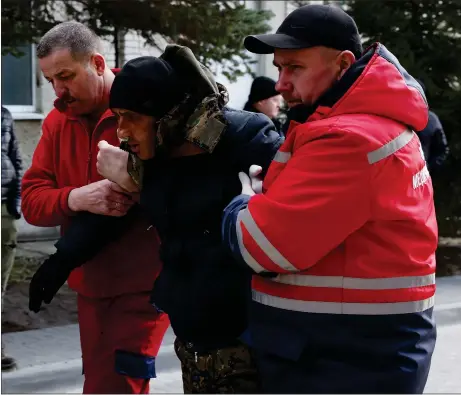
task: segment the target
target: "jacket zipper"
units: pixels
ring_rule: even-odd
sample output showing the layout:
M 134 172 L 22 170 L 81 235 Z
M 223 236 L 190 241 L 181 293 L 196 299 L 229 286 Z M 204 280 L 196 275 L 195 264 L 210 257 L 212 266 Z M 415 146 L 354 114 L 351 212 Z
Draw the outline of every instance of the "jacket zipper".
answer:
M 96 133 L 96 131 L 102 122 L 109 117 L 106 116 L 99 120 L 91 133 L 92 134 L 88 133 L 88 129 L 84 123 L 80 121 L 79 121 L 83 127 L 88 136 L 89 140 L 89 148 L 87 160 L 87 185 L 91 183 L 91 171 L 92 149 L 92 143 Z
M 92 159 L 91 150 L 91 136 L 90 139 L 90 143 L 88 155 L 87 162 L 87 185 L 91 183 L 91 179 L 90 175 L 91 169 L 91 157 Z

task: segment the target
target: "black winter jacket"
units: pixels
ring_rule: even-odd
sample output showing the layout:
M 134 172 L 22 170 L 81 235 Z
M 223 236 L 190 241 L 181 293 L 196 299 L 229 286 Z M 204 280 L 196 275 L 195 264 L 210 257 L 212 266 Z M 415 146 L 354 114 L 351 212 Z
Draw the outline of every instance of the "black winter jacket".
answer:
M 6 203 L 9 214 L 16 218 L 20 218 L 20 191 L 22 168 L 22 162 L 16 137 L 14 131 L 14 127 L 12 115 L 3 105 L 1 108 L 1 168 L 2 202 Z
M 221 347 L 231 344 L 246 329 L 247 305 L 249 299 L 251 272 L 246 268 L 239 267 L 221 243 L 221 220 L 223 210 L 230 201 L 242 191 L 238 176 L 239 171 L 247 171 L 252 164 L 258 164 L 267 169 L 282 140 L 269 119 L 265 115 L 225 109 L 224 116 L 230 125 L 213 153 L 175 158 L 155 158 L 146 169 L 144 188 L 141 197 L 141 206 L 146 207 L 162 241 L 161 256 L 164 266 L 153 288 L 152 301 L 157 307 L 168 314 L 174 331 L 182 341 L 195 344 L 199 349 Z
M 261 113 L 259 110 L 254 107 L 254 105 L 247 102 L 242 110 L 256 113 Z M 271 120 L 274 124 L 275 128 L 280 132 L 282 129 L 283 125 L 280 119 L 278 118 L 272 118 Z
M 441 168 L 449 153 L 449 148 L 445 134 L 441 123 L 437 115 L 433 112 L 429 110 L 429 117 L 427 126 L 417 134 L 421 142 L 422 147 L 428 167 L 431 172 L 440 168 Z
M 265 172 L 283 140 L 271 121 L 265 115 L 224 108 L 224 115 L 228 125 L 213 153 L 174 158 L 158 157 L 145 162 L 143 185 L 140 205 L 158 231 L 161 241 L 161 256 L 164 266 L 154 285 L 151 299 L 154 306 L 168 314 L 175 334 L 184 342 L 193 343 L 198 350 L 224 347 L 234 343 L 246 328 L 251 276 L 251 271 L 234 262 L 232 256 L 222 244 L 221 231 L 221 220 L 223 210 L 233 198 L 241 193 L 241 186 L 237 172 L 247 171 L 252 164 L 260 164 Z M 56 245 L 58 254 L 75 266 L 82 264 L 106 243 L 122 231 L 130 215 L 120 218 L 100 216 L 84 213 L 78 215 Z

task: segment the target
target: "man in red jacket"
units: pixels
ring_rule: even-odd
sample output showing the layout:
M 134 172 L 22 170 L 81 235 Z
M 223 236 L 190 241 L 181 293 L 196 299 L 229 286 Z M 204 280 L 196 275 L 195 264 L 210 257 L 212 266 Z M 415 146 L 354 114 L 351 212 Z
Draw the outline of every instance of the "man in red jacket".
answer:
M 135 202 L 134 196 L 107 180 L 101 179 L 96 169 L 97 145 L 101 139 L 118 146 L 115 115 L 108 109 L 110 91 L 114 76 L 100 53 L 100 40 L 92 31 L 80 23 L 66 22 L 56 26 L 44 35 L 37 47 L 39 64 L 46 79 L 52 84 L 57 97 L 54 108 L 43 122 L 42 135 L 34 154 L 31 167 L 24 175 L 22 185 L 22 208 L 26 221 L 37 226 L 60 226 L 64 233 L 76 212 L 88 212 L 111 216 L 123 216 Z M 153 282 L 162 266 L 158 256 L 158 235 L 140 216 L 116 243 L 111 243 L 93 259 L 71 273 L 68 285 L 78 293 L 78 308 L 83 367 L 85 378 L 83 393 L 149 393 L 149 379 L 155 377 L 155 358 L 169 323 L 167 316 L 156 311 L 148 302 Z
M 262 193 L 256 193 L 250 183 L 255 174 L 240 174 L 243 190 L 224 211 L 223 237 L 238 262 L 253 270 L 252 297 L 249 319 L 249 330 L 264 393 L 422 393 L 428 376 L 437 331 L 433 317 L 437 236 L 432 184 L 415 130 L 420 130 L 427 124 L 428 108 L 422 88 L 405 70 L 392 53 L 379 42 L 363 51 L 357 25 L 347 13 L 334 5 L 308 5 L 295 10 L 285 18 L 275 34 L 248 36 L 243 43 L 253 53 L 271 54 L 280 75 L 276 87 L 290 106 L 288 117 L 291 121 L 283 144 L 274 158 L 263 181 Z

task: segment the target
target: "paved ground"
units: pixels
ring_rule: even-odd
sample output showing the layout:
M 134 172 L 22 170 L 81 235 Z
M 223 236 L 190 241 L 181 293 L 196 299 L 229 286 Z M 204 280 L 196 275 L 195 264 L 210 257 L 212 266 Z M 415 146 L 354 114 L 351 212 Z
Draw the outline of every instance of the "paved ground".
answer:
M 14 372 L 2 374 L 2 393 L 81 393 L 83 380 L 81 373 L 81 366 L 78 331 L 76 324 L 67 326 L 4 334 L 3 338 L 7 351 L 18 358 L 20 369 Z M 449 278 L 437 279 L 438 286 L 436 306 L 436 318 L 439 326 L 437 346 L 434 355 L 431 371 L 425 393 L 456 393 L 461 391 L 461 275 Z M 151 393 L 182 393 L 180 367 L 173 350 L 174 334 L 169 330 L 166 335 L 157 360 L 157 379 L 151 381 Z
M 438 330 L 438 338 L 432 362 L 429 378 L 425 389 L 425 393 L 461 393 L 461 324 L 450 325 L 440 326 Z

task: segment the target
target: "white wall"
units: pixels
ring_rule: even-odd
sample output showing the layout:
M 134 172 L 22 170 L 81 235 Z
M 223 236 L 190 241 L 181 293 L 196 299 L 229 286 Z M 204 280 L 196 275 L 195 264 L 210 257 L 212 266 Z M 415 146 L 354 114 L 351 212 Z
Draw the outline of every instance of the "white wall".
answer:
M 134 32 L 130 32 L 125 35 L 125 57 L 124 61 L 126 62 L 134 58 L 141 56 L 160 56 L 167 44 L 161 37 L 157 37 L 156 40 L 159 48 L 153 46 L 149 46 L 145 45 L 145 40 L 141 36 Z
M 219 67 L 216 67 L 213 71 L 216 77 L 216 81 L 224 85 L 227 89 L 229 93 L 229 98 L 228 107 L 236 109 L 242 109 L 246 102 L 248 97 L 251 85 L 253 79 L 251 75 L 247 75 L 240 77 L 234 82 L 231 83 L 222 73 Z M 251 68 L 253 72 L 257 73 L 258 63 L 251 65 Z
M 265 10 L 270 10 L 276 15 L 271 19 L 270 24 L 272 28 L 269 33 L 275 33 L 277 29 L 283 21 L 288 13 L 289 1 L 261 1 L 261 8 Z M 260 55 L 260 65 L 259 74 L 269 77 L 275 80 L 279 79 L 278 78 L 278 73 L 277 69 L 273 65 L 273 53 L 268 55 Z

